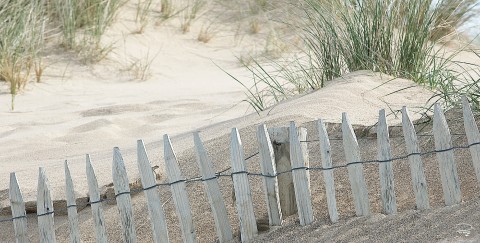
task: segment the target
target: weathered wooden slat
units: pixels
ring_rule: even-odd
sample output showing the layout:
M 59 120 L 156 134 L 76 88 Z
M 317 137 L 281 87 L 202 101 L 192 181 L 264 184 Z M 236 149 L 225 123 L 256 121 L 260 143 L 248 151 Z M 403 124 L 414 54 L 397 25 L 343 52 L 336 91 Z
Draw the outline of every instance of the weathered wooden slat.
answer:
M 412 180 L 412 184 L 416 202 L 416 206 L 418 210 L 430 209 L 429 202 L 427 184 L 424 173 L 423 163 L 421 158 L 416 133 L 414 126 L 409 116 L 408 109 L 404 106 L 402 109 L 402 125 L 403 131 L 407 152 L 407 154 L 412 154 L 407 158 L 409 159 L 410 169 Z
M 16 175 L 13 171 L 10 175 L 9 198 L 11 206 L 13 222 L 14 225 L 15 237 L 17 243 L 24 243 L 29 242 L 28 238 L 27 229 L 27 221 L 25 209 L 25 204 L 23 200 L 23 197 L 20 190 L 16 176 Z
M 379 162 L 379 169 L 380 179 L 381 193 L 380 191 L 383 207 L 383 212 L 386 214 L 393 214 L 397 212 L 396 200 L 394 186 L 394 178 L 391 160 L 392 158 L 388 128 L 385 111 L 384 109 L 379 111 L 379 119 L 377 127 L 377 136 L 378 158 L 379 161 L 389 161 L 387 162 Z
M 39 171 L 37 194 L 37 211 L 38 223 L 40 238 L 40 243 L 52 243 L 56 242 L 54 226 L 53 202 L 51 198 L 51 189 L 44 168 L 40 166 Z
M 460 184 L 457 172 L 456 163 L 455 163 L 453 150 L 446 150 L 452 148 L 452 145 L 450 131 L 443 112 L 439 104 L 435 104 L 434 109 L 434 114 L 433 129 L 435 144 L 436 154 L 439 165 L 440 172 L 445 203 L 448 206 L 462 202 L 461 201 L 461 195 Z
M 295 124 L 292 120 L 290 123 L 289 133 L 290 139 L 290 154 L 292 166 L 292 173 L 295 191 L 296 200 L 300 222 L 301 225 L 308 225 L 312 223 L 314 219 L 312 206 L 311 199 L 310 184 L 308 172 L 305 165 L 304 156 L 297 133 L 297 129 Z
M 232 175 L 236 199 L 236 205 L 240 223 L 241 236 L 242 242 L 250 242 L 258 234 L 251 193 L 245 163 L 243 150 L 238 129 L 233 128 L 231 132 L 231 153 Z
M 325 185 L 326 194 L 328 210 L 330 218 L 330 220 L 334 223 L 338 222 L 339 217 L 338 214 L 336 202 L 335 189 L 334 180 L 333 169 L 327 169 L 323 170 L 323 174 Z M 317 128 L 319 136 L 320 147 L 321 159 L 323 168 L 332 168 L 331 148 L 330 143 L 325 125 L 320 118 L 317 122 Z
M 263 177 L 263 186 L 266 200 L 267 208 L 269 219 L 269 224 L 275 226 L 280 226 L 282 223 L 282 215 L 280 202 L 279 197 L 279 191 L 277 177 L 274 177 L 277 172 L 275 166 L 275 160 L 273 148 L 265 124 L 263 124 L 258 126 L 257 131 L 257 138 L 259 145 L 259 151 L 261 159 L 260 162 L 262 174 L 271 176 L 273 177 Z
M 179 217 L 180 222 L 182 231 L 183 240 L 188 243 L 196 241 L 196 236 L 194 228 L 193 219 L 191 213 L 191 209 L 186 188 L 185 178 L 182 175 L 179 167 L 177 161 L 169 136 L 165 134 L 163 137 L 164 141 L 164 155 L 166 166 L 166 170 L 168 179 L 171 184 L 172 195 L 173 197 L 177 213 Z
M 74 191 L 74 187 L 67 161 L 65 159 L 64 166 L 65 170 L 66 192 L 66 197 L 68 217 L 69 224 L 70 238 L 71 242 L 80 242 L 80 237 L 78 219 L 77 208 L 76 203 L 76 199 Z
M 289 132 L 289 127 L 276 127 L 274 128 L 269 128 L 268 131 L 274 152 L 275 162 L 275 167 L 277 172 L 282 172 L 291 171 L 290 151 Z M 292 173 L 283 173 L 277 176 L 278 190 L 280 205 L 281 209 L 282 217 L 287 217 L 293 215 L 297 213 L 297 208 L 294 189 Z
M 156 185 L 157 183 L 156 178 L 153 172 L 152 167 L 147 154 L 144 144 L 142 140 L 137 140 L 137 156 L 138 168 L 140 173 L 140 177 L 146 198 L 147 198 L 147 203 L 153 234 L 153 239 L 155 243 L 165 242 L 169 242 L 168 237 L 168 231 L 164 213 L 162 206 L 162 201 Z
M 466 96 L 462 96 L 463 110 L 463 114 L 465 131 L 467 136 L 468 143 L 471 144 L 480 143 L 480 133 L 473 115 L 470 105 Z M 469 148 L 471 155 L 474 168 L 477 178 L 477 182 L 480 183 L 480 144 L 470 146 Z
M 93 168 L 91 164 L 90 156 L 87 153 L 86 158 L 86 172 L 89 190 L 89 194 L 92 213 L 94 223 L 96 240 L 97 243 L 108 243 L 108 238 L 106 232 L 105 225 L 105 221 L 99 190 L 97 179 Z
M 211 161 L 207 154 L 200 137 L 197 131 L 192 135 L 194 135 L 194 142 L 196 150 L 197 158 L 197 162 L 199 166 L 200 172 L 204 181 L 203 182 L 205 186 L 207 194 L 214 218 L 218 238 L 220 242 L 227 242 L 233 239 L 232 229 L 229 221 L 225 204 L 221 193 L 219 184 Z
M 122 224 L 122 230 L 124 242 L 132 243 L 136 242 L 136 235 L 134 223 L 133 211 L 131 203 L 131 198 L 128 178 L 124 162 L 118 147 L 113 148 L 113 156 L 112 175 L 115 194 L 117 205 L 121 220 Z
M 351 185 L 355 208 L 356 214 L 358 216 L 366 216 L 370 214 L 370 205 L 368 197 L 368 192 L 366 184 L 364 177 L 363 164 L 359 163 L 350 164 L 346 167 L 348 168 L 349 180 Z M 347 163 L 360 162 L 361 160 L 360 152 L 358 142 L 350 122 L 346 113 L 344 112 L 342 115 L 342 128 L 343 144 Z

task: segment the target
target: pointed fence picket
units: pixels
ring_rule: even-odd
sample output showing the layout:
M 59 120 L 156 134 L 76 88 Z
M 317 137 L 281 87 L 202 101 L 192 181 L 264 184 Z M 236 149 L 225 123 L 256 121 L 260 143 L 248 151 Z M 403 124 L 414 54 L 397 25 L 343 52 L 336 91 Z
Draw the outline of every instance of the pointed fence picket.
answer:
M 197 161 L 203 181 L 212 210 L 213 215 L 215 223 L 217 234 L 220 242 L 227 242 L 232 240 L 233 238 L 232 230 L 228 218 L 226 207 L 220 190 L 220 186 L 217 179 L 212 163 L 208 157 L 207 153 L 204 147 L 198 132 L 194 132 L 194 142 L 196 150 L 197 156 Z
M 245 164 L 244 154 L 238 129 L 232 127 L 231 136 L 231 144 L 230 149 L 231 153 L 232 175 L 235 193 L 236 203 L 240 224 L 241 238 L 243 242 L 250 242 L 258 233 L 256 222 L 251 194 L 247 172 Z
M 460 203 L 461 197 L 460 184 L 455 163 L 453 150 L 449 149 L 452 147 L 451 136 L 444 114 L 439 104 L 435 104 L 434 110 L 433 131 L 435 143 L 436 154 L 439 165 L 440 174 L 444 196 L 445 204 L 448 206 L 455 204 Z
M 54 226 L 54 212 L 50 186 L 44 168 L 40 166 L 39 171 L 37 194 L 37 213 L 39 229 L 40 239 L 40 243 L 52 243 L 56 242 Z
M 25 208 L 25 204 L 17 181 L 16 175 L 13 171 L 10 175 L 9 196 L 12 212 L 13 222 L 15 234 L 16 241 L 19 243 L 29 242 L 27 234 L 27 221 Z
M 265 124 L 263 124 L 258 126 L 257 131 L 257 138 L 259 145 L 259 153 L 261 158 L 260 162 L 261 170 L 263 175 L 268 175 L 263 177 L 263 185 L 266 201 L 269 219 L 269 224 L 273 226 L 280 226 L 282 223 L 282 214 L 279 196 L 279 192 L 277 176 L 275 176 L 277 172 L 275 164 L 275 160 L 273 148 L 271 141 L 266 128 Z
M 165 163 L 166 167 L 167 177 L 171 186 L 172 194 L 176 209 L 180 222 L 182 231 L 182 235 L 184 242 L 189 243 L 196 242 L 196 237 L 191 210 L 190 204 L 188 200 L 188 195 L 186 190 L 186 186 L 185 179 L 182 175 L 179 167 L 177 161 L 170 139 L 168 135 L 163 135 L 164 145 L 164 155 Z
M 379 119 L 377 127 L 378 156 L 378 160 L 382 161 L 379 165 L 380 182 L 381 190 L 381 198 L 383 205 L 383 212 L 386 214 L 393 214 L 397 212 L 396 200 L 395 196 L 394 183 L 394 179 L 391 159 L 392 159 L 388 129 L 386 118 L 385 110 L 383 108 L 379 113 Z
M 290 128 L 289 126 L 290 134 L 290 154 L 292 166 L 292 172 L 295 192 L 296 202 L 298 210 L 298 214 L 300 221 L 300 225 L 307 225 L 312 223 L 314 219 L 313 216 L 313 212 L 311 200 L 310 183 L 307 168 L 305 162 L 305 158 L 301 148 L 300 142 L 297 135 L 297 129 L 294 122 L 290 122 Z
M 66 197 L 68 217 L 71 243 L 72 242 L 80 242 L 80 235 L 78 225 L 78 216 L 77 212 L 76 199 L 74 191 L 74 187 L 70 172 L 67 161 L 65 161 L 64 164 L 65 171 L 66 191 Z
M 421 158 L 420 153 L 417 136 L 415 130 L 414 126 L 409 116 L 408 109 L 404 106 L 402 109 L 402 125 L 403 131 L 407 152 L 407 154 L 412 154 L 408 156 L 414 194 L 415 194 L 416 206 L 418 210 L 424 210 L 430 208 L 428 194 L 427 185 L 424 173 L 423 163 Z
M 254 173 L 263 177 L 263 185 L 270 225 L 282 225 L 282 213 L 279 192 L 278 174 L 292 174 L 295 192 L 291 194 L 294 198 L 285 198 L 295 202 L 301 226 L 314 222 L 309 177 L 308 151 L 306 147 L 306 130 L 300 132 L 292 121 L 289 128 L 273 129 L 283 133 L 288 150 L 281 155 L 289 154 L 292 169 L 279 171 L 274 148 L 266 126 L 262 124 L 257 128 L 261 174 Z M 164 134 L 164 156 L 168 183 L 158 184 L 142 140 L 137 141 L 138 170 L 147 202 L 152 228 L 154 242 L 169 242 L 168 231 L 160 195 L 157 188 L 160 184 L 170 186 L 181 226 L 183 240 L 188 243 L 197 241 L 186 186 L 187 180 L 182 176 L 169 136 Z M 231 134 L 231 149 L 232 177 L 234 188 L 242 242 L 251 242 L 258 233 L 249 180 L 242 144 L 238 130 L 233 128 Z M 445 204 L 452 205 L 461 202 L 461 193 L 454 156 L 450 132 L 443 112 L 439 105 L 435 105 L 433 127 L 436 154 L 439 166 Z M 219 242 L 227 242 L 233 239 L 232 229 L 225 204 L 220 189 L 218 178 L 221 174 L 216 174 L 198 133 L 193 133 L 199 168 L 212 211 Z M 342 113 L 342 134 L 349 179 L 351 185 L 356 215 L 361 216 L 370 215 L 370 204 L 357 139 L 346 113 Z M 380 110 L 377 128 L 377 140 L 381 198 L 384 213 L 391 214 L 397 212 L 392 164 L 393 159 L 391 151 L 385 110 Z M 114 148 L 112 172 L 115 195 L 122 225 L 124 242 L 136 242 L 136 237 L 129 182 L 123 159 L 118 148 Z M 402 108 L 402 126 L 410 167 L 417 210 L 429 209 L 427 188 L 421 156 L 415 129 L 410 119 L 407 108 Z M 319 137 L 320 154 L 322 167 L 313 169 L 322 170 L 330 220 L 334 223 L 338 221 L 338 216 L 333 169 L 346 165 L 335 166 L 332 162 L 330 142 L 324 122 L 320 119 L 315 122 Z M 39 168 L 37 195 L 37 216 L 40 242 L 55 242 L 54 219 L 54 211 L 51 193 L 45 169 Z M 100 194 L 97 180 L 88 154 L 86 160 L 86 170 L 96 241 L 103 243 L 108 242 Z M 25 206 L 15 173 L 10 173 L 9 195 L 16 242 L 29 242 Z M 467 98 L 463 97 L 463 118 L 471 155 L 476 174 L 480 180 L 480 135 Z M 77 208 L 73 182 L 67 161 L 65 161 L 66 198 L 71 242 L 80 242 Z
M 92 215 L 94 223 L 96 240 L 97 243 L 107 243 L 108 241 L 105 225 L 105 220 L 99 191 L 98 182 L 93 168 L 91 162 L 90 156 L 87 153 L 86 158 L 86 172 L 90 198 L 89 200 L 91 207 Z
M 471 155 L 473 164 L 478 183 L 480 183 L 480 133 L 475 120 L 469 103 L 467 98 L 464 96 L 462 97 L 463 109 L 463 116 L 465 131 L 467 136 L 467 140 L 469 144 L 476 144 L 469 147 Z
M 131 197 L 130 192 L 129 183 L 124 162 L 118 147 L 115 147 L 113 151 L 113 160 L 112 173 L 115 195 L 117 206 L 120 216 L 122 225 L 124 242 L 132 243 L 136 243 L 136 235 L 134 223 L 133 211 L 131 201 Z
M 332 168 L 331 148 L 326 127 L 323 121 L 320 118 L 317 122 L 317 128 L 319 136 L 320 148 L 322 167 L 327 169 L 323 170 L 323 174 L 324 178 L 325 186 L 327 201 L 328 210 L 331 222 L 336 223 L 338 220 L 338 215 L 336 202 L 334 181 L 333 170 L 327 168 Z
M 142 140 L 137 140 L 137 158 L 138 168 L 140 173 L 140 177 L 144 191 L 146 197 L 153 234 L 153 239 L 155 243 L 161 243 L 169 242 L 168 237 L 168 233 L 167 226 L 164 213 L 162 206 L 162 201 L 159 193 L 156 186 L 157 182 L 149 160 L 147 154 L 144 144 Z
M 347 167 L 349 176 L 349 180 L 351 185 L 355 208 L 356 216 L 366 216 L 370 214 L 370 205 L 368 196 L 368 192 L 364 176 L 363 164 L 359 163 L 361 160 L 359 147 L 356 136 L 351 125 L 346 113 L 342 113 L 342 126 L 343 142 L 346 159 L 347 163 L 351 163 Z

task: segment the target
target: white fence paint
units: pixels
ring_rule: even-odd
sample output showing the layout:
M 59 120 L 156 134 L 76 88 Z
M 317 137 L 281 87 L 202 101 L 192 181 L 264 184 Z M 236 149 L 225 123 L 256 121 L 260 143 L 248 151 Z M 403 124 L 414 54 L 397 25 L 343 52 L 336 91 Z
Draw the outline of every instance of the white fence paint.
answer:
M 231 134 L 231 159 L 237 210 L 240 223 L 241 240 L 249 243 L 257 234 L 257 226 L 241 139 L 238 130 L 234 127 Z M 449 129 L 441 108 L 437 105 L 435 109 L 433 129 L 436 149 L 442 151 L 436 153 L 439 166 L 446 205 L 458 204 L 461 200 L 461 192 L 454 157 Z M 310 186 L 308 164 L 308 151 L 298 138 L 296 125 L 292 121 L 289 128 L 290 157 L 296 197 L 295 197 L 300 223 L 306 225 L 313 222 L 313 213 Z M 233 238 L 231 225 L 212 162 L 209 158 L 198 133 L 194 133 L 194 138 L 198 162 L 215 221 L 217 235 L 220 242 L 227 242 Z M 164 149 L 168 180 L 181 226 L 184 243 L 202 241 L 196 237 L 188 195 L 186 189 L 186 181 L 181 172 L 169 136 L 164 135 Z M 257 135 L 263 178 L 263 185 L 269 217 L 269 224 L 279 226 L 282 222 L 282 214 L 279 197 L 280 190 L 276 175 L 280 172 L 275 165 L 274 151 L 265 125 L 258 126 Z M 368 192 L 365 181 L 362 163 L 355 163 L 361 161 L 357 140 L 347 116 L 344 112 L 342 120 L 343 143 L 347 161 L 347 167 L 352 191 L 356 214 L 361 216 L 370 214 Z M 154 242 L 169 242 L 168 230 L 160 196 L 156 189 L 158 185 L 152 170 L 143 141 L 139 140 L 137 144 L 138 166 L 142 183 L 147 200 Z M 389 214 L 397 212 L 396 205 L 389 136 L 385 113 L 382 109 L 379 113 L 377 132 L 378 160 L 383 161 L 379 165 L 382 204 L 384 213 Z M 426 181 L 415 129 L 409 117 L 407 107 L 402 108 L 402 125 L 410 167 L 417 209 L 428 209 L 429 205 Z M 123 229 L 124 242 L 137 242 L 127 173 L 119 148 L 114 148 L 112 174 L 117 204 Z M 40 167 L 38 181 L 37 208 L 39 235 L 40 242 L 55 242 L 53 207 L 46 171 Z M 330 143 L 325 125 L 321 120 L 317 120 L 317 125 L 325 188 L 330 219 L 334 224 L 339 218 L 336 202 Z M 88 182 L 91 208 L 97 242 L 108 242 L 98 183 L 88 154 L 86 160 L 86 174 Z M 27 220 L 25 210 L 25 206 L 15 173 L 11 173 L 9 196 L 12 212 L 13 223 L 17 242 L 28 242 Z M 67 163 L 65 162 L 66 195 L 71 242 L 79 242 L 78 217 L 75 202 L 74 186 Z M 468 102 L 464 98 L 463 103 L 464 123 L 469 144 L 480 143 L 480 135 Z M 480 145 L 471 145 L 470 150 L 476 174 L 480 182 Z

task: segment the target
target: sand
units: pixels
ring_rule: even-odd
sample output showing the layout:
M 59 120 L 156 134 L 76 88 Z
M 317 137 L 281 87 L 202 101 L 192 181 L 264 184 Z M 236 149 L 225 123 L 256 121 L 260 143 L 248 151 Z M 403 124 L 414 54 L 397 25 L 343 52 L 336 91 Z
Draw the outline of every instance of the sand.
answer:
M 316 137 L 312 122 L 320 117 L 330 124 L 332 134 L 345 111 L 353 124 L 369 126 L 375 124 L 380 109 L 387 109 L 389 125 L 399 124 L 398 110 L 404 105 L 411 109 L 414 118 L 420 118 L 421 108 L 431 96 L 431 92 L 406 80 L 368 71 L 359 71 L 329 82 L 324 89 L 294 97 L 257 114 L 244 101 L 244 89 L 218 67 L 247 81 L 248 72 L 241 68 L 236 56 L 255 52 L 261 36 L 247 35 L 240 43 L 231 30 L 221 29 L 209 43 L 198 42 L 195 38 L 203 22 L 194 24 L 190 33 L 182 34 L 174 22 L 148 26 L 143 34 L 132 34 L 136 28 L 132 20 L 132 4 L 126 6 L 123 13 L 108 35 L 107 40 L 115 40 L 115 48 L 104 61 L 92 66 L 85 66 L 66 54 L 53 52 L 47 58 L 50 64 L 41 83 L 32 83 L 15 99 L 15 111 L 10 111 L 10 96 L 5 93 L 0 94 L 0 166 L 0 208 L 8 207 L 8 175 L 15 171 L 25 201 L 35 204 L 38 167 L 45 167 L 54 199 L 61 202 L 65 197 L 63 162 L 68 160 L 78 198 L 85 198 L 88 192 L 85 171 L 85 154 L 89 153 L 101 188 L 112 182 L 112 148 L 117 146 L 121 149 L 131 183 L 138 179 L 136 160 L 136 140 L 144 139 L 152 164 L 164 168 L 162 134 L 169 134 L 184 176 L 188 178 L 199 176 L 191 132 L 199 131 L 217 171 L 229 168 L 229 130 L 234 127 L 239 128 L 246 156 L 254 154 L 257 146 L 255 135 L 256 126 L 265 122 L 269 127 L 287 126 L 290 120 L 309 128 L 309 136 Z M 404 191 L 397 200 L 401 204 L 399 216 L 385 216 L 380 214 L 377 182 L 374 172 L 368 180 L 373 197 L 374 216 L 360 219 L 354 217 L 349 192 L 339 193 L 340 210 L 342 221 L 334 226 L 327 222 L 325 197 L 319 174 L 312 176 L 316 219 L 320 220 L 307 228 L 300 227 L 293 216 L 287 219 L 284 227 L 262 235 L 259 241 L 289 241 L 303 238 L 307 241 L 350 241 L 359 235 L 358 242 L 375 240 L 380 242 L 398 239 L 425 241 L 447 226 L 434 228 L 425 237 L 411 238 L 397 233 L 394 239 L 387 231 L 394 228 L 414 230 L 414 236 L 429 230 L 428 223 L 437 220 L 453 223 L 460 222 L 464 212 L 474 211 L 479 193 L 465 161 L 462 184 L 466 182 L 465 205 L 443 209 L 439 184 L 434 173 L 428 178 L 437 185 L 431 187 L 431 196 L 435 210 L 427 212 L 415 212 L 408 178 L 399 181 L 398 191 Z M 202 183 L 192 183 L 187 185 L 199 242 L 210 242 L 215 240 L 213 220 Z M 133 197 L 137 235 L 140 242 L 151 242 L 151 233 L 144 196 L 140 194 Z M 171 242 L 181 242 L 180 229 L 168 188 L 159 188 L 164 203 Z M 117 208 L 113 205 L 104 204 L 109 239 L 114 243 L 122 240 Z M 232 183 L 228 177 L 221 177 L 220 182 L 232 226 L 238 233 L 238 221 L 232 199 Z M 251 184 L 257 219 L 265 219 L 266 213 L 260 178 L 251 178 Z M 80 228 L 83 242 L 95 241 L 90 207 L 80 211 Z M 135 80 L 128 69 L 132 67 L 132 61 L 151 59 L 149 78 L 144 81 Z M 68 241 L 68 227 L 65 216 L 58 215 L 54 218 L 58 242 Z M 1 241 L 8 242 L 13 240 L 13 226 L 8 222 L 0 223 Z M 31 241 L 38 241 L 35 214 L 28 214 Z M 364 156 L 375 156 L 374 140 L 365 139 Z M 349 188 L 344 172 L 339 172 L 338 189 Z M 319 163 L 317 149 L 313 145 L 309 146 L 312 163 Z M 253 158 L 248 164 L 249 170 L 259 171 L 258 158 Z M 337 162 L 341 163 L 341 144 L 331 149 L 338 154 Z M 413 227 L 411 218 L 421 218 L 422 227 Z M 398 166 L 395 175 L 406 173 L 408 167 Z M 435 240 L 453 237 L 456 233 L 452 231 Z M 472 225 L 479 214 L 468 214 Z M 376 226 L 382 226 L 383 235 L 375 232 Z M 8 209 L 1 211 L 2 218 L 8 217 Z M 449 222 L 449 212 L 458 220 Z M 166 180 L 163 174 L 159 181 Z

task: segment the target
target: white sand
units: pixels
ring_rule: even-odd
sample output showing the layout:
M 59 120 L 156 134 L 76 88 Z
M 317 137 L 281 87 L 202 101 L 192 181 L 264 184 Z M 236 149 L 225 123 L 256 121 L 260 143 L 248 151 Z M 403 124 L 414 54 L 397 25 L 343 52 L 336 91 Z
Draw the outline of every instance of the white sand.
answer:
M 352 123 L 370 125 L 375 124 L 379 109 L 386 109 L 389 114 L 405 105 L 411 108 L 422 106 L 430 96 L 430 92 L 418 86 L 395 92 L 413 85 L 412 81 L 397 79 L 388 83 L 391 77 L 364 71 L 353 73 L 337 80 L 329 82 L 325 88 L 281 103 L 260 114 L 253 113 L 246 103 L 241 102 L 245 97 L 243 88 L 223 72 L 214 63 L 240 78 L 249 75 L 240 68 L 235 55 L 249 51 L 250 39 L 238 45 L 230 31 L 206 44 L 196 41 L 196 35 L 200 24 L 194 26 L 190 34 L 181 34 L 173 24 L 149 26 L 144 34 L 130 34 L 135 28 L 127 19 L 114 27 L 109 36 L 116 41 L 114 52 L 109 54 L 109 58 L 94 66 L 84 66 L 62 54 L 53 54 L 47 58 L 52 63 L 46 70 L 42 83 L 28 85 L 26 90 L 15 99 L 15 111 L 10 111 L 10 96 L 6 93 L 0 94 L 0 167 L 0 191 L 8 188 L 9 173 L 16 172 L 25 201 L 35 201 L 38 171 L 38 167 L 45 167 L 55 199 L 64 199 L 64 182 L 63 161 L 68 159 L 78 197 L 83 196 L 88 192 L 85 174 L 85 154 L 90 153 L 100 186 L 111 183 L 111 172 L 112 148 L 117 145 L 122 151 L 131 181 L 138 177 L 135 151 L 137 139 L 144 139 L 153 164 L 163 166 L 161 136 L 166 133 L 172 136 L 174 149 L 179 153 L 191 149 L 193 143 L 190 133 L 195 130 L 201 130 L 202 139 L 215 143 L 215 139 L 227 135 L 232 127 L 244 128 L 265 122 L 269 124 L 284 125 L 291 119 L 299 124 L 321 118 L 329 122 L 340 122 L 341 112 L 347 112 Z M 148 54 L 153 60 L 150 67 L 151 77 L 146 81 L 135 81 L 125 69 L 133 58 L 143 59 Z M 181 166 L 187 176 L 195 173 L 197 166 L 195 161 L 189 161 Z M 399 120 L 392 115 L 388 117 L 390 123 L 395 123 Z M 255 147 L 254 140 L 248 139 L 243 143 Z M 228 164 L 228 154 L 224 154 L 223 164 Z M 7 205 L 7 197 L 2 197 L 0 203 Z M 117 211 L 112 209 L 107 214 Z

